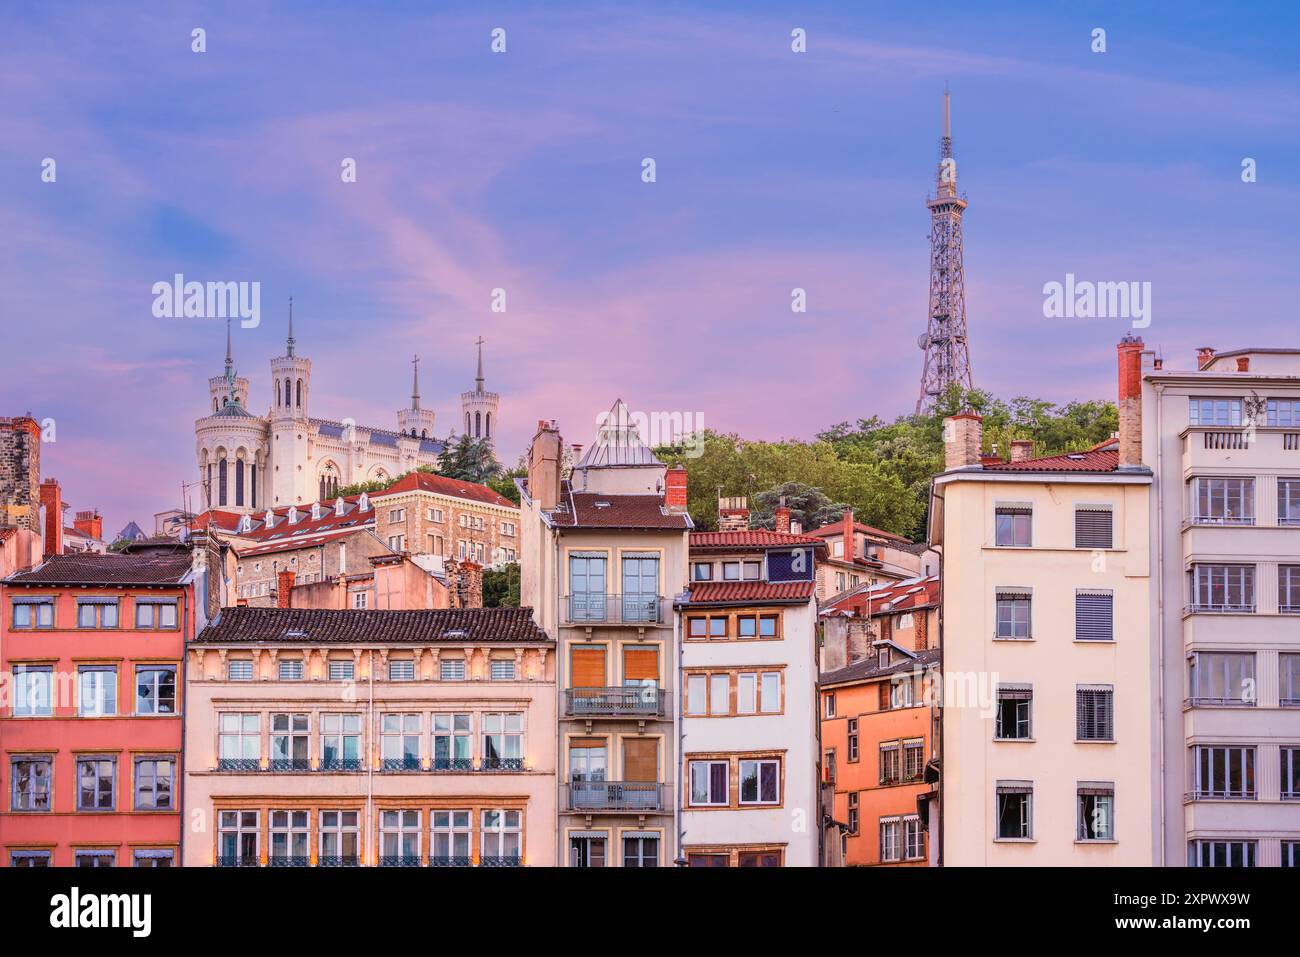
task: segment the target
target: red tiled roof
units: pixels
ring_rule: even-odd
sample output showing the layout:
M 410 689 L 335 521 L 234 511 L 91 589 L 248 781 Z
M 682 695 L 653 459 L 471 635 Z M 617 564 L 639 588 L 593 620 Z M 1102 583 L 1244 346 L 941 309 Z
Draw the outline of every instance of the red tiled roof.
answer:
M 892 540 L 909 544 L 914 544 L 905 537 L 855 521 L 854 526 L 855 531 L 871 536 Z M 834 522 L 809 531 L 805 534 L 820 537 L 826 537 L 841 534 L 843 529 L 843 522 Z
M 18 573 L 5 580 L 9 585 L 57 585 L 61 584 L 98 585 L 178 585 L 191 569 L 192 560 L 188 550 L 164 550 L 159 549 L 135 554 L 77 552 L 73 554 L 55 555 L 29 571 Z
M 932 648 L 913 652 L 909 655 L 899 654 L 892 654 L 890 664 L 882 669 L 879 665 L 879 654 L 873 653 L 861 660 L 842 668 L 829 672 L 822 673 L 819 679 L 819 686 L 823 688 L 846 683 L 883 677 L 939 663 L 941 656 L 940 649 Z
M 232 512 L 216 509 L 211 509 L 196 515 L 191 524 L 196 529 L 203 529 L 211 525 L 223 530 L 231 531 L 237 526 L 241 518 L 239 513 Z
M 721 582 L 691 583 L 689 605 L 745 602 L 749 603 L 806 601 L 813 596 L 815 582 Z
M 284 540 L 280 541 L 243 545 L 235 542 L 232 547 L 239 559 L 305 548 L 315 547 L 328 542 L 339 540 L 358 533 L 373 532 L 373 525 L 366 524 L 342 529 L 327 529 L 313 534 L 307 533 L 294 535 Z
M 371 501 L 391 495 L 419 490 L 426 491 L 451 497 L 467 499 L 512 509 L 519 508 L 516 504 L 485 485 L 454 479 L 431 473 L 419 472 L 412 472 L 381 491 L 371 494 Z
M 16 533 L 17 528 L 12 526 L 4 526 L 0 528 L 0 542 L 7 540 L 12 535 Z
M 201 644 L 256 644 L 282 642 L 291 643 L 376 644 L 449 642 L 472 644 L 491 643 L 554 643 L 534 622 L 531 607 L 416 610 L 330 610 L 236 606 L 223 608 L 220 613 L 194 640 Z
M 661 497 L 653 494 L 611 494 L 584 492 L 567 493 L 567 488 L 561 493 L 558 507 L 549 513 L 554 526 L 562 528 L 610 528 L 684 530 L 692 527 L 686 513 L 671 513 L 665 510 Z
M 795 534 L 762 529 L 743 531 L 713 531 L 691 532 L 689 545 L 692 550 L 703 549 L 760 549 L 793 545 L 810 545 L 826 549 L 825 539 L 809 535 Z
M 908 610 L 937 605 L 939 598 L 939 579 L 936 575 L 921 579 L 912 579 L 884 584 L 862 586 L 824 605 L 820 613 L 824 615 L 848 612 L 861 617 L 878 615 L 885 604 L 891 604 L 890 614 Z
M 1095 473 L 1116 471 L 1118 467 L 1118 450 L 1113 448 L 1104 448 L 1100 450 L 1094 450 L 1030 459 L 1018 462 L 1000 462 L 983 465 L 984 471 L 1019 472 L 1091 472 Z

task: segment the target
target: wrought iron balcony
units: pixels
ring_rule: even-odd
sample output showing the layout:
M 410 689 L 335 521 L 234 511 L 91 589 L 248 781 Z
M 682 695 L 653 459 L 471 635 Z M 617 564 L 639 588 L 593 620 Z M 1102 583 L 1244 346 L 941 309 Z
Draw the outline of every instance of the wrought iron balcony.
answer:
M 473 760 L 470 758 L 435 758 L 432 763 L 432 770 L 437 771 L 468 771 L 473 770 Z
M 1188 518 L 1188 524 L 1198 526 L 1254 526 L 1256 523 L 1254 515 L 1193 515 Z
M 565 624 L 574 625 L 624 625 L 641 626 L 661 624 L 665 622 L 663 596 L 625 595 L 610 595 L 599 593 L 580 593 L 566 596 L 563 608 Z
M 303 855 L 290 855 L 278 856 L 272 855 L 268 860 L 268 866 L 273 867 L 306 867 L 310 866 L 310 860 L 309 856 Z
M 269 770 L 273 772 L 303 772 L 310 771 L 310 759 L 300 758 L 292 759 L 272 759 L 270 762 Z
M 421 763 L 418 756 L 404 756 L 400 758 L 384 758 L 381 766 L 381 770 L 386 771 L 406 771 L 408 772 L 421 770 Z
M 651 685 L 620 687 L 590 687 L 570 688 L 565 691 L 566 708 L 565 713 L 570 716 L 585 717 L 618 716 L 657 717 L 666 715 L 666 692 Z
M 431 855 L 428 861 L 428 866 L 433 867 L 469 867 L 473 864 L 470 856 L 435 856 Z
M 1193 602 L 1185 607 L 1185 613 L 1253 613 L 1257 610 L 1253 599 L 1248 602 Z
M 317 863 L 319 867 L 360 867 L 359 856 L 355 855 L 338 856 L 333 855 L 331 856 L 320 856 Z
M 511 855 L 507 856 L 481 856 L 479 867 L 517 867 L 522 866 L 522 859 L 517 855 Z
M 594 781 L 572 781 L 568 786 L 568 809 L 583 811 L 625 810 L 636 811 L 655 811 L 664 807 L 663 788 L 659 783 L 643 782 Z
M 358 771 L 362 770 L 362 763 L 360 758 L 334 758 L 330 759 L 322 759 L 319 768 L 322 771 Z
M 1206 789 L 1192 790 L 1185 795 L 1185 799 L 1190 800 L 1256 800 L 1257 794 L 1255 787 L 1251 785 L 1238 788 Z
M 1256 701 L 1252 699 L 1247 699 L 1240 696 L 1231 697 L 1195 696 L 1186 699 L 1186 704 L 1191 707 L 1227 707 L 1252 708 L 1256 706 Z
M 512 758 L 490 757 L 485 756 L 480 761 L 480 771 L 524 771 L 524 760 L 520 758 Z
M 257 855 L 247 857 L 235 856 L 219 856 L 217 859 L 217 866 L 222 867 L 260 867 L 260 862 Z
M 261 766 L 260 759 L 250 759 L 220 758 L 218 762 L 217 770 L 221 771 L 236 772 L 255 772 L 261 770 Z
M 380 857 L 380 866 L 387 867 L 417 867 L 421 866 L 421 858 L 417 855 L 385 855 Z

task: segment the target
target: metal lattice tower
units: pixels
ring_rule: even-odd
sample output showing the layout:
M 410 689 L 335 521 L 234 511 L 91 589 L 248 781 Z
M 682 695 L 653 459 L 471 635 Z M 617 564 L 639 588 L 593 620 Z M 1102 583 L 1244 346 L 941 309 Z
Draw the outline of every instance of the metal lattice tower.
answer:
M 925 354 L 916 414 L 920 414 L 933 408 L 937 398 L 954 382 L 966 389 L 973 388 L 968 348 L 964 285 L 962 217 L 968 202 L 957 194 L 957 170 L 952 155 L 949 93 L 945 90 L 943 104 L 943 134 L 941 142 L 941 156 L 936 175 L 936 195 L 926 203 L 931 212 L 929 305 L 927 330 L 917 341 Z

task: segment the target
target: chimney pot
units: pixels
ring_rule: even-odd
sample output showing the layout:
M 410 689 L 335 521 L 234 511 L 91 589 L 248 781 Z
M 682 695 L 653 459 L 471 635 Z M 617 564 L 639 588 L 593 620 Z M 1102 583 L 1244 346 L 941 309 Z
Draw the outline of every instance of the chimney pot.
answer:
M 782 499 L 782 503 L 775 509 L 774 516 L 774 526 L 776 531 L 786 533 L 791 532 L 791 512 Z
M 665 481 L 664 501 L 665 507 L 668 511 L 678 514 L 686 512 L 687 508 L 687 471 L 684 466 L 679 465 L 667 470 Z
M 277 572 L 277 607 L 284 608 L 292 608 L 292 591 L 296 574 L 290 570 Z
M 1012 440 L 1010 462 L 1021 462 L 1029 460 L 1033 457 L 1033 440 Z
M 1216 349 L 1209 347 L 1202 347 L 1197 350 L 1197 370 L 1200 371 L 1205 369 L 1215 357 Z
M 40 483 L 40 503 L 45 509 L 44 538 L 44 557 L 63 554 L 63 508 L 61 496 L 61 489 L 57 480 L 49 477 Z

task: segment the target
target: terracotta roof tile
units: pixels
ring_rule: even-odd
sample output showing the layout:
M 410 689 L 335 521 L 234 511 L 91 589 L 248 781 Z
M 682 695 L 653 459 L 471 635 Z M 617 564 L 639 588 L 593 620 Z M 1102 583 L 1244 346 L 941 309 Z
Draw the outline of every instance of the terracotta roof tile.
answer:
M 194 640 L 199 644 L 320 643 L 327 644 L 386 644 L 451 642 L 459 644 L 503 643 L 554 643 L 533 621 L 531 608 L 490 608 L 415 610 L 328 610 L 237 606 L 223 608 L 220 613 Z
M 485 485 L 454 479 L 431 473 L 412 472 L 381 491 L 370 495 L 372 501 L 391 495 L 419 490 L 431 492 L 451 497 L 466 499 L 513 509 L 519 508 L 516 504 Z
M 722 582 L 692 583 L 689 590 L 690 598 L 685 604 L 696 605 L 747 602 L 786 602 L 807 601 L 814 593 L 815 583 L 811 581 L 801 582 L 750 582 Z
M 821 609 L 820 615 L 850 612 L 855 616 L 878 615 L 885 604 L 891 604 L 890 614 L 938 604 L 940 588 L 938 576 L 932 576 L 927 578 L 917 578 L 894 582 L 860 586 L 826 603 Z
M 872 654 L 864 659 L 837 670 L 821 674 L 819 681 L 821 687 L 855 681 L 867 680 L 903 672 L 907 672 L 939 662 L 941 654 L 940 649 L 934 648 L 915 652 L 915 658 L 902 655 L 891 655 L 891 664 L 884 668 L 880 668 L 878 654 Z
M 713 549 L 727 550 L 760 549 L 793 545 L 810 545 L 823 549 L 827 547 L 824 539 L 808 535 L 800 535 L 761 529 L 743 531 L 719 531 L 691 532 L 689 545 L 692 550 Z
M 560 497 L 559 506 L 549 513 L 554 526 L 561 528 L 611 528 L 685 530 L 692 526 L 686 513 L 670 513 L 665 510 L 661 496 L 650 494 L 609 494 L 585 492 L 569 493 L 566 485 Z
M 983 465 L 984 471 L 1015 472 L 1112 472 L 1118 469 L 1118 451 L 1108 446 L 1101 449 L 1030 459 L 1018 462 L 1001 462 Z
M 66 584 L 103 585 L 178 585 L 189 572 L 192 564 L 191 554 L 186 550 L 161 551 L 156 550 L 137 554 L 104 553 L 79 553 L 53 556 L 29 571 L 16 574 L 5 580 L 9 585 L 53 585 Z

